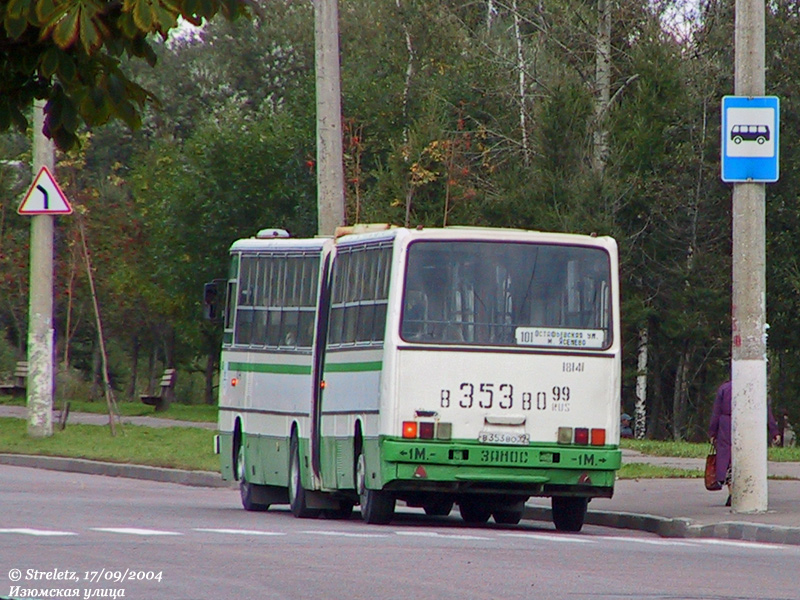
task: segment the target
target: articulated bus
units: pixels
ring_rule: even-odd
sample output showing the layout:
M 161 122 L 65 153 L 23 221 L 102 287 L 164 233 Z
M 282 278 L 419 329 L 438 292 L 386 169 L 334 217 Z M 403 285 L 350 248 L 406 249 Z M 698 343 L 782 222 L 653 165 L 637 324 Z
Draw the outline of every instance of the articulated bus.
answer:
M 434 515 L 448 515 L 455 505 L 467 523 L 518 523 L 530 496 L 551 497 L 553 521 L 557 530 L 580 531 L 590 498 L 612 496 L 621 457 L 619 446 L 621 355 L 617 246 L 612 238 L 503 229 L 452 227 L 440 229 L 357 226 L 333 238 L 293 239 L 284 230 L 264 230 L 255 237 L 234 242 L 230 250 L 230 269 L 220 315 L 225 324 L 221 360 L 217 446 L 223 479 L 238 481 L 245 510 L 266 510 L 271 504 L 288 504 L 296 517 L 348 518 L 357 504 L 366 523 L 386 524 L 392 520 L 397 501 Z

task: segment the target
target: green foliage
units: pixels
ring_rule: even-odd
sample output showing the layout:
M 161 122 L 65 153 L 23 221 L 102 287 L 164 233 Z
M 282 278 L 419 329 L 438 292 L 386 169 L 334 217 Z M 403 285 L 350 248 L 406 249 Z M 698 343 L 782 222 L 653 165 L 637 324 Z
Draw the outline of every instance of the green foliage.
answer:
M 596 115 L 597 2 L 521 0 L 494 4 L 423 0 L 345 0 L 339 2 L 347 211 L 348 221 L 502 226 L 614 235 L 619 243 L 623 301 L 623 404 L 633 411 L 638 335 L 645 327 L 649 335 L 648 436 L 702 439 L 715 387 L 726 377 L 730 358 L 730 189 L 719 181 L 719 97 L 732 91 L 733 6 L 723 2 L 703 3 L 704 13 L 678 33 L 667 31 L 664 8 L 675 3 L 628 0 L 612 3 L 611 104 L 602 116 Z M 225 273 L 228 244 L 263 227 L 285 227 L 298 236 L 315 234 L 315 176 L 313 3 L 265 2 L 263 17 L 231 21 L 214 17 L 199 30 L 168 38 L 179 12 L 194 20 L 221 10 L 230 16 L 242 10 L 235 2 L 131 0 L 115 3 L 75 0 L 58 4 L 62 20 L 35 11 L 45 0 L 16 0 L 3 4 L 0 61 L 0 130 L 23 123 L 32 96 L 50 98 L 49 128 L 64 145 L 83 123 L 107 124 L 81 136 L 82 153 L 60 160 L 58 178 L 77 209 L 72 217 L 59 219 L 56 322 L 60 357 L 69 343 L 71 362 L 89 386 L 96 376 L 96 334 L 77 225 L 84 224 L 112 358 L 115 387 L 134 395 L 168 363 L 194 374 L 179 378 L 180 398 L 197 398 L 205 361 L 219 349 L 219 331 L 199 322 L 201 284 Z M 790 134 L 781 143 L 781 181 L 768 188 L 767 217 L 770 390 L 774 411 L 800 423 L 800 322 L 800 266 L 792 251 L 800 242 L 798 199 L 800 146 Z M 0 167 L 0 323 L 16 354 L 23 356 L 27 313 L 27 222 L 13 212 L 19 195 L 6 169 Z M 799 128 L 800 17 L 792 0 L 768 2 L 768 92 L 781 96 L 784 132 Z M 592 167 L 595 134 L 607 127 L 610 152 L 603 172 Z M 27 148 L 9 135 L 0 145 L 3 157 L 28 161 Z M 132 134 L 115 116 L 142 127 Z
M 142 58 L 153 66 L 156 57 L 147 38 L 151 33 L 165 37 L 177 27 L 181 18 L 196 24 L 219 13 L 232 18 L 244 12 L 244 4 L 238 0 L 127 0 L 123 2 L 98 0 L 11 0 L 0 5 L 0 95 L 0 133 L 13 124 L 22 131 L 27 127 L 26 112 L 34 98 L 47 99 L 44 133 L 63 149 L 71 148 L 77 141 L 76 133 L 81 120 L 90 126 L 104 124 L 113 116 L 135 129 L 140 123 L 140 113 L 146 101 L 154 99 L 147 91 L 126 76 L 121 67 L 120 56 Z

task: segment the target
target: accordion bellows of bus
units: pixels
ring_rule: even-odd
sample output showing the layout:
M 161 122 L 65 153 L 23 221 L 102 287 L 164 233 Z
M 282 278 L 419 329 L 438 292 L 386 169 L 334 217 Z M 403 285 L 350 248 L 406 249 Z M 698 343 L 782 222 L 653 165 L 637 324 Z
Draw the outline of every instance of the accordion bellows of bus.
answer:
M 621 354 L 617 245 L 608 237 L 503 229 L 458 227 L 410 229 L 382 225 L 345 228 L 331 238 L 292 239 L 283 229 L 267 229 L 231 245 L 229 277 L 206 285 L 206 315 L 223 324 L 217 445 L 224 479 L 238 480 L 245 509 L 265 510 L 272 504 L 288 503 L 297 517 L 349 517 L 357 504 L 365 522 L 390 523 L 398 500 L 433 515 L 448 515 L 456 505 L 464 521 L 515 524 L 521 519 L 525 501 L 532 496 L 550 496 L 557 530 L 580 531 L 591 497 L 612 497 L 616 471 L 620 466 L 619 434 Z

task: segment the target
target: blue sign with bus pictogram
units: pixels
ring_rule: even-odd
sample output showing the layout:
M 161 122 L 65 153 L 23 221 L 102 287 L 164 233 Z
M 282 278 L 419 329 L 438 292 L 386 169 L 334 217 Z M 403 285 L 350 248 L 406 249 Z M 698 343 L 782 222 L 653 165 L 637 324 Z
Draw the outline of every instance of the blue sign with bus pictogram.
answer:
M 779 177 L 779 99 L 774 96 L 757 97 L 725 96 L 722 103 L 721 151 L 721 177 L 724 182 L 748 182 L 759 183 L 776 182 Z

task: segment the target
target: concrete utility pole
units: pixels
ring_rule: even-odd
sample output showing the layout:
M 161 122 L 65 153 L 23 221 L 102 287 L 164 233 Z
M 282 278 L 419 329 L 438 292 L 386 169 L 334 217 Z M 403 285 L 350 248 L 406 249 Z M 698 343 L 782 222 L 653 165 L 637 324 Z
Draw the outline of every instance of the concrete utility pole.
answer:
M 345 225 L 344 173 L 342 139 L 338 12 L 338 0 L 315 0 L 315 59 L 316 81 L 317 123 L 317 182 L 318 204 L 318 234 L 323 235 L 333 235 L 336 227 Z
M 52 436 L 52 412 L 54 388 L 53 267 L 54 222 L 55 216 L 50 214 L 32 215 L 31 226 L 28 349 L 29 373 L 27 383 L 28 430 L 30 436 L 39 438 Z M 54 172 L 55 152 L 53 144 L 42 132 L 45 102 L 37 100 L 34 104 L 33 115 L 33 178 L 43 166 Z
M 745 513 L 764 512 L 768 509 L 767 468 L 766 284 L 765 269 L 765 183 L 734 183 L 733 194 L 732 395 L 732 511 Z M 735 96 L 764 96 L 765 87 L 765 0 L 735 0 Z

